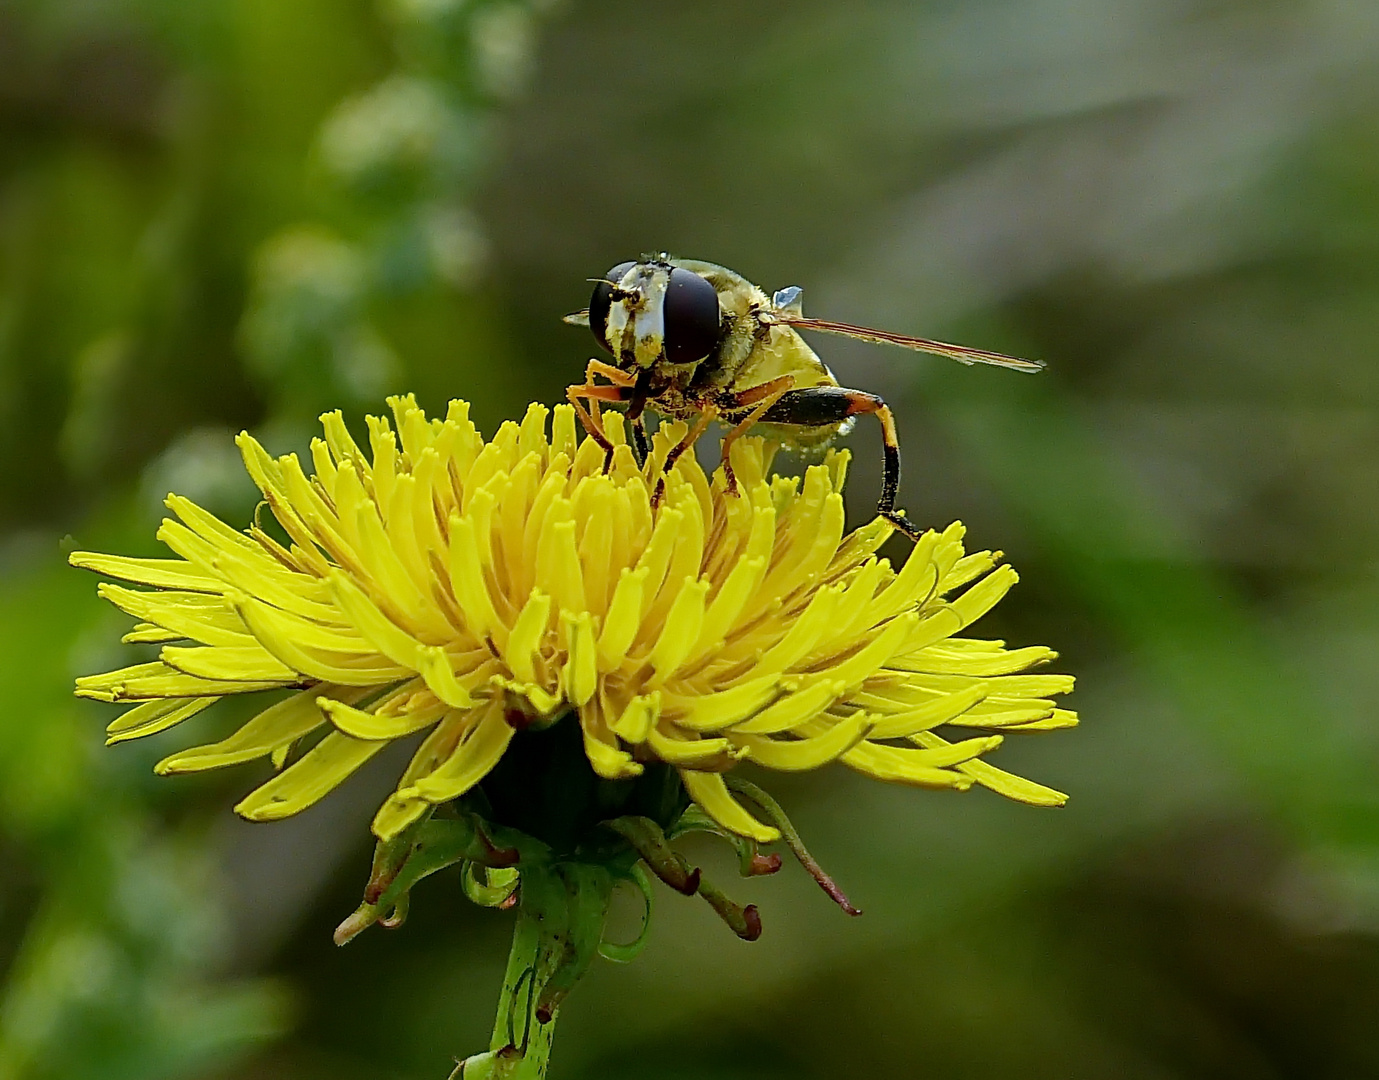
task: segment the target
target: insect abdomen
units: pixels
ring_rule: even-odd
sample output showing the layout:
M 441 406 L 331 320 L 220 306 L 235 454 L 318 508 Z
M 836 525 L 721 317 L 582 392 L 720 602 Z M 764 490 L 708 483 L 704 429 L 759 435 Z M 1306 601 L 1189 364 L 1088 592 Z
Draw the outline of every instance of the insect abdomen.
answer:
M 761 423 L 778 423 L 812 427 L 837 425 L 850 417 L 852 408 L 851 391 L 833 387 L 815 387 L 809 395 L 788 396 L 768 410 L 762 418 Z

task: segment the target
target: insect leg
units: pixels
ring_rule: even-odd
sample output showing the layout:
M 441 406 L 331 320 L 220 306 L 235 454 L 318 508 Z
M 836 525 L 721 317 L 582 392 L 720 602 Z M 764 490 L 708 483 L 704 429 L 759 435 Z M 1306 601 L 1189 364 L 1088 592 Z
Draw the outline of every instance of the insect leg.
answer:
M 912 540 L 918 540 L 920 532 L 895 505 L 900 477 L 900 455 L 893 414 L 881 397 L 853 389 L 826 386 L 793 390 L 783 394 L 761 418 L 762 422 L 812 427 L 819 427 L 837 424 L 851 417 L 873 413 L 881 424 L 884 454 L 882 490 L 877 509 L 878 515 L 890 522 Z
M 638 465 L 643 466 L 650 454 L 650 443 L 645 423 L 644 415 L 640 414 L 631 419 L 632 442 Z
M 644 411 L 649 397 L 652 374 L 651 369 L 645 369 L 635 380 L 628 411 L 626 415 L 631 427 L 633 448 L 639 468 L 643 466 L 650 454 L 651 449 L 644 418 Z
M 604 472 L 608 472 L 616 449 L 604 430 L 597 410 L 599 401 L 622 402 L 630 398 L 630 388 L 622 386 L 599 386 L 587 384 L 577 384 L 567 387 L 567 397 L 588 434 L 605 452 Z M 586 399 L 593 403 L 593 411 L 586 407 L 582 399 Z
M 672 469 L 678 460 L 703 434 L 717 414 L 717 408 L 705 404 L 693 425 L 679 443 L 668 453 L 657 480 L 652 499 L 653 508 L 659 505 L 665 490 L 665 477 Z
M 601 376 L 616 386 L 632 386 L 637 380 L 635 375 L 626 372 L 619 368 L 595 358 L 591 358 L 586 367 L 586 384 L 592 385 L 596 375 Z
M 752 426 L 758 422 L 775 404 L 783 396 L 793 388 L 795 380 L 794 376 L 784 375 L 731 396 L 721 407 L 726 411 L 755 406 L 749 414 L 732 428 L 724 438 L 721 452 L 728 492 L 735 496 L 738 492 L 736 478 L 732 468 L 730 453 L 732 445 Z

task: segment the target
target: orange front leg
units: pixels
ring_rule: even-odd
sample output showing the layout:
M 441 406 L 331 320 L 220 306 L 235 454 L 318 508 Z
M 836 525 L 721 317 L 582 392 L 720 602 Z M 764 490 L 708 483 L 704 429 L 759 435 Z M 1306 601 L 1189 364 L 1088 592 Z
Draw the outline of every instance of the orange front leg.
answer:
M 604 473 L 610 469 L 615 449 L 602 424 L 597 402 L 602 401 L 613 403 L 624 402 L 629 399 L 629 387 L 616 385 L 608 386 L 585 384 L 575 384 L 567 387 L 567 397 L 586 431 L 605 452 Z M 592 411 L 584 405 L 584 400 L 590 401 L 593 406 Z
M 748 430 L 761 419 L 780 398 L 794 387 L 795 377 L 790 375 L 784 375 L 734 395 L 730 408 L 735 409 L 755 405 L 751 412 L 728 432 L 723 441 L 721 453 L 728 493 L 735 496 L 739 493 L 730 457 L 732 445 Z
M 629 387 L 635 384 L 637 376 L 612 365 L 591 357 L 586 367 L 586 383 L 592 385 L 596 375 L 601 376 L 615 386 Z
M 687 432 L 683 439 L 668 453 L 654 489 L 652 500 L 653 509 L 659 505 L 665 490 L 665 477 L 672 469 L 680 457 L 696 443 L 719 412 L 715 406 L 704 405 L 694 424 Z

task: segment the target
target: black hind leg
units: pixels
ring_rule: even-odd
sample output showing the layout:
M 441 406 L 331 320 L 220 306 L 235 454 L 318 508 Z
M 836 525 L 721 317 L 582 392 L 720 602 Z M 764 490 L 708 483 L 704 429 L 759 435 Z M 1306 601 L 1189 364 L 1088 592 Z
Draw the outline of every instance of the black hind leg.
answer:
M 901 461 L 893 413 L 880 396 L 842 387 L 823 386 L 792 390 L 782 395 L 761 418 L 759 422 L 815 427 L 837 424 L 857 415 L 874 414 L 881 425 L 884 451 L 882 489 L 877 508 L 878 515 L 891 523 L 913 541 L 918 540 L 921 532 L 896 505 L 900 477 Z

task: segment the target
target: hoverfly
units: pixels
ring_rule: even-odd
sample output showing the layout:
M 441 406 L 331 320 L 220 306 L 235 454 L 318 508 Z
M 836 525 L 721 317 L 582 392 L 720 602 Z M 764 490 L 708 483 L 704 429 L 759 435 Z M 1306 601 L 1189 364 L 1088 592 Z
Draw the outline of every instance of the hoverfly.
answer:
M 842 386 L 796 330 L 813 330 L 950 357 L 965 364 L 984 363 L 1026 372 L 1040 371 L 1044 364 L 997 353 L 803 316 L 800 287 L 782 288 L 771 296 L 735 272 L 716 264 L 661 254 L 616 264 L 604 277 L 596 279 L 588 308 L 564 317 L 567 323 L 589 326 L 599 345 L 613 356 L 614 363 L 590 359 L 584 383 L 570 386 L 566 393 L 588 434 L 611 456 L 613 449 L 599 421 L 599 403 L 626 403 L 637 452 L 645 458 L 648 446 L 643 415 L 645 408 L 690 423 L 685 437 L 668 454 L 663 471 L 667 473 L 715 419 L 729 427 L 721 453 L 730 492 L 737 491 L 728 456 L 732 443 L 753 426 L 764 424 L 783 445 L 802 451 L 821 450 L 850 429 L 857 415 L 874 414 L 881 425 L 885 458 L 878 513 L 914 540 L 920 532 L 895 505 L 900 475 L 900 457 L 893 414 L 881 397 Z M 653 497 L 658 501 L 664 489 L 664 474 Z

